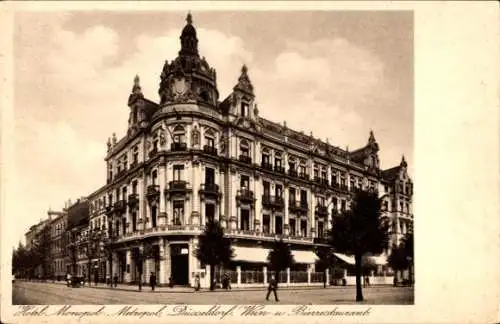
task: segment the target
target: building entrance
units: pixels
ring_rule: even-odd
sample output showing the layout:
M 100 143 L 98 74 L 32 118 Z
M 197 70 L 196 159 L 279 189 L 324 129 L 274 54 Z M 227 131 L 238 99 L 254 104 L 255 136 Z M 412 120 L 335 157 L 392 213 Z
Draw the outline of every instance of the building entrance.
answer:
M 188 281 L 189 271 L 189 261 L 188 263 L 189 249 L 188 244 L 170 244 L 171 252 L 171 268 L 172 278 L 175 285 L 188 285 L 189 279 Z

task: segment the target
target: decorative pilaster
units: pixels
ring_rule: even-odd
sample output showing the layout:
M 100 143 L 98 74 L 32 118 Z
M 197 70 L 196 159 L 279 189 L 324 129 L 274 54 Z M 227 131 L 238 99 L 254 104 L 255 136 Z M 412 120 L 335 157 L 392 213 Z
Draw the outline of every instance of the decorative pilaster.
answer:
M 284 186 L 284 190 L 283 188 L 284 194 L 284 234 L 286 235 L 290 235 L 289 222 L 289 191 L 288 186 Z
M 260 224 L 261 223 L 262 215 L 262 210 L 261 212 L 262 204 L 262 197 L 261 190 L 262 186 L 260 180 L 255 179 L 253 182 L 254 194 L 254 196 L 256 199 L 252 209 L 253 213 L 251 213 L 250 227 L 254 225 L 256 220 L 259 220 Z M 251 227 L 250 230 L 255 230 L 255 227 Z
M 159 168 L 159 184 L 160 188 L 158 212 L 158 225 L 162 226 L 166 224 L 166 208 L 164 191 L 166 187 L 166 166 L 164 165 L 160 165 Z
M 191 215 L 197 214 L 199 217 L 201 208 L 200 203 L 200 197 L 199 193 L 200 187 L 200 177 L 202 170 L 201 166 L 199 161 L 193 161 L 192 164 L 191 180 L 192 190 L 192 200 L 191 209 L 192 207 Z M 201 219 L 201 223 L 205 225 L 205 221 L 202 212 Z M 191 224 L 196 224 L 192 219 Z M 198 221 L 197 223 L 199 223 L 199 219 Z
M 129 249 L 127 249 L 126 252 L 126 261 L 124 277 L 124 282 L 126 283 L 130 283 L 131 281 L 131 275 L 130 270 L 132 261 L 132 251 Z M 127 271 L 128 269 L 129 271 Z

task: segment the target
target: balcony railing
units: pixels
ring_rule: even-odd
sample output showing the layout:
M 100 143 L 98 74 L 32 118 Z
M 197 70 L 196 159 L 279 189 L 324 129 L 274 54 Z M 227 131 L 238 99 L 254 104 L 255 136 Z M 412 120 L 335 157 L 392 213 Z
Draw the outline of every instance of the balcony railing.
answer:
M 320 185 L 324 186 L 328 186 L 328 180 L 325 178 L 320 177 L 316 176 L 314 178 L 314 182 L 315 182 Z
M 237 191 L 237 198 L 239 201 L 244 202 L 253 203 L 254 197 L 253 191 L 246 189 L 241 189 Z
M 306 173 L 299 173 L 299 178 L 306 180 L 309 180 L 309 175 Z
M 133 193 L 128 196 L 128 205 L 130 208 L 134 207 L 138 204 L 139 200 L 139 195 Z
M 176 180 L 174 181 L 170 181 L 169 184 L 169 190 L 172 191 L 183 191 L 187 189 L 187 182 L 183 180 Z
M 216 148 L 213 146 L 208 145 L 204 145 L 203 150 L 203 152 L 211 155 L 216 155 L 214 156 L 218 155 L 218 153 L 217 148 Z
M 151 158 L 155 157 L 158 153 L 158 150 L 155 146 L 149 153 L 149 157 Z
M 317 207 L 316 205 L 316 209 L 315 211 L 318 216 L 324 216 L 328 215 L 328 210 L 327 206 L 322 205 L 318 205 Z
M 272 170 L 273 170 L 273 167 L 271 163 L 267 162 L 263 162 L 265 161 L 261 162 L 261 166 L 263 169 Z
M 151 186 L 150 184 L 147 188 L 146 194 L 148 199 L 150 199 L 158 197 L 160 192 L 160 188 L 159 185 L 153 184 Z
M 279 196 L 273 196 L 265 194 L 263 195 L 262 196 L 262 205 L 267 208 L 275 210 L 282 210 L 284 207 L 284 202 L 283 197 Z
M 296 201 L 290 200 L 289 203 L 289 211 L 293 213 L 299 214 L 303 214 L 307 213 L 308 209 L 308 205 L 307 201 Z
M 285 169 L 284 167 L 279 165 L 275 165 L 274 167 L 274 171 L 281 173 L 285 173 Z
M 332 182 L 331 187 L 335 190 L 346 192 L 348 191 L 348 186 L 345 184 L 333 183 Z
M 252 162 L 252 160 L 250 156 L 244 155 L 239 155 L 239 161 L 240 161 L 244 163 L 251 164 Z
M 186 151 L 187 149 L 187 144 L 185 143 L 180 143 L 176 142 L 171 144 L 171 151 Z
M 208 183 L 206 184 L 201 184 L 201 189 L 200 187 L 199 193 L 206 196 L 217 197 L 219 196 L 219 186 L 216 184 L 212 183 Z
M 298 177 L 298 174 L 296 170 L 289 169 L 288 173 L 289 175 L 294 177 Z
M 120 213 L 125 212 L 126 210 L 126 201 L 124 200 L 119 200 L 114 203 L 114 211 Z

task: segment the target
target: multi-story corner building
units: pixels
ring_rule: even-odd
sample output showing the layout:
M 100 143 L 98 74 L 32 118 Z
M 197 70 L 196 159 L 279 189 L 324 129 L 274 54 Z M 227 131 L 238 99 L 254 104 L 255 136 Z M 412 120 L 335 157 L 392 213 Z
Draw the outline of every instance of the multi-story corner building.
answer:
M 26 249 L 30 250 L 36 248 L 42 241 L 42 234 L 46 231 L 46 226 L 50 226 L 50 222 L 49 219 L 40 220 L 37 224 L 31 226 L 25 234 Z M 46 273 L 46 272 L 50 272 L 50 265 L 45 263 L 44 265 L 40 265 L 36 268 L 32 274 L 33 275 L 41 278 L 50 274 Z M 44 261 L 48 263 L 48 260 Z M 44 269 L 46 270 L 44 274 Z
M 55 278 L 63 278 L 67 271 L 66 264 L 66 258 L 65 251 L 66 239 L 67 215 L 65 208 L 62 212 L 49 210 L 48 213 L 48 217 L 50 226 L 51 240 L 51 257 L 52 263 L 51 265 L 52 269 L 52 273 Z
M 128 100 L 129 116 L 127 133 L 118 141 L 115 134 L 108 142 L 106 185 L 89 196 L 91 226 L 107 230 L 113 253 L 107 273 L 118 275 L 120 281 L 131 282 L 139 280 L 134 255 L 146 244 L 154 245 L 154 256 L 145 265 L 142 281 L 146 281 L 150 271 L 156 271 L 160 285 L 171 279 L 177 284 L 192 284 L 197 273 L 207 278 L 209 269 L 198 262 L 194 254 L 200 233 L 208 219 L 218 219 L 233 242 L 235 254 L 232 267 L 240 273 L 252 270 L 265 272 L 267 252 L 274 240 L 280 236 L 291 245 L 296 263 L 292 271 L 313 271 L 316 257 L 313 251 L 314 245 L 321 242 L 330 226 L 333 209 L 344 210 L 348 208 L 351 194 L 355 188 L 376 189 L 383 183 L 392 188 L 395 183 L 390 176 L 384 183 L 378 155 L 379 148 L 373 132 L 369 133 L 366 146 L 351 152 L 289 128 L 261 117 L 255 101 L 256 95 L 246 66 L 242 67 L 232 92 L 221 100 L 217 87 L 216 72 L 198 51 L 198 39 L 190 13 L 180 37 L 180 50 L 177 57 L 163 64 L 159 89 L 159 102 L 145 98 L 141 90 L 139 77 L 135 78 Z M 398 190 L 393 199 L 401 201 Z

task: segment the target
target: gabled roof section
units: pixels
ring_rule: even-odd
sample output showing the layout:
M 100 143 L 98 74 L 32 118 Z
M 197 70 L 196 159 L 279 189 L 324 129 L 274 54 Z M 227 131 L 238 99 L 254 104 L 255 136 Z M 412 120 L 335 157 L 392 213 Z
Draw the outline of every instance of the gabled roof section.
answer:
M 398 175 L 400 170 L 400 166 L 397 166 L 386 170 L 383 170 L 381 173 L 383 179 L 388 181 L 392 181 L 397 178 Z

